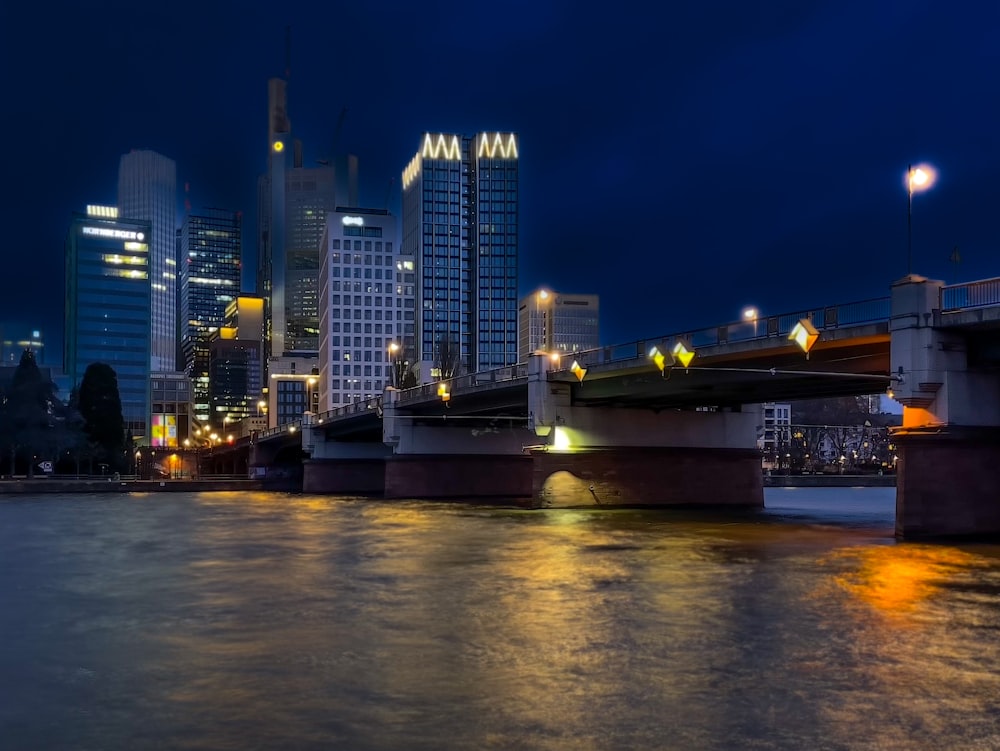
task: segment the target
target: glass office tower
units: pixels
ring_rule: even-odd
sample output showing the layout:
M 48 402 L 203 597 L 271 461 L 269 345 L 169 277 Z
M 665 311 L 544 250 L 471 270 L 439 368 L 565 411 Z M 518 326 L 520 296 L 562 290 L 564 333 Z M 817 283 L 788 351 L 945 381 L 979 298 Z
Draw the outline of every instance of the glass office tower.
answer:
M 403 225 L 402 254 L 414 256 L 417 272 L 417 339 L 422 381 L 441 376 L 442 366 L 458 374 L 506 366 L 517 362 L 518 147 L 515 133 L 484 133 L 474 136 L 426 133 L 420 150 L 403 172 Z M 448 352 L 457 352 L 457 367 L 448 368 Z
M 319 347 L 319 312 L 318 283 L 321 237 L 326 224 L 326 213 L 335 209 L 335 179 L 333 166 L 304 167 L 301 142 L 292 138 L 286 100 L 286 81 L 276 78 L 269 81 L 268 168 L 258 183 L 258 261 L 257 294 L 265 300 L 266 356 L 275 357 L 298 352 L 314 355 Z
M 176 315 L 176 206 L 177 202 L 176 181 L 176 166 L 174 161 L 151 150 L 134 150 L 120 158 L 118 181 L 118 209 L 120 218 L 147 221 L 151 229 L 149 241 L 149 280 L 151 291 L 151 309 L 149 321 L 151 333 L 151 347 L 149 369 L 153 371 L 175 371 L 177 366 Z
M 138 439 L 148 436 L 146 421 L 149 414 L 149 386 L 151 333 L 149 324 L 151 307 L 149 222 L 75 213 L 72 218 L 66 244 L 66 298 L 64 348 L 64 368 L 73 386 L 79 386 L 89 364 L 100 362 L 109 365 L 116 373 L 126 427 Z
M 181 233 L 180 271 L 182 346 L 185 368 L 192 381 L 196 417 L 200 421 L 207 421 L 211 412 L 209 396 L 209 338 L 224 324 L 227 307 L 239 297 L 241 266 L 241 230 L 242 218 L 239 212 L 210 208 L 186 217 Z

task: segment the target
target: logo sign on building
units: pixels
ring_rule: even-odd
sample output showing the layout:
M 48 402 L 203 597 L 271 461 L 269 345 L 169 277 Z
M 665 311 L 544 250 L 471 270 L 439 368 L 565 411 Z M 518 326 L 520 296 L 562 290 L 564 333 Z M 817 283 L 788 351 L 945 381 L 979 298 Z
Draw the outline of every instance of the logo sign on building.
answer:
M 359 216 L 344 216 L 342 219 L 342 224 L 345 226 L 364 226 L 364 221 L 363 217 Z

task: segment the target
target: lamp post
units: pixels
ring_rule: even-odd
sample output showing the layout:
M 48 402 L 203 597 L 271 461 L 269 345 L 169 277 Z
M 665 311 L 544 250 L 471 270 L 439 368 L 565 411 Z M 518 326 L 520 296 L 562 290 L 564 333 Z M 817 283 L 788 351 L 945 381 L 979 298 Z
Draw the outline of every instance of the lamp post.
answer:
M 400 365 L 400 354 L 403 348 L 397 342 L 393 341 L 388 345 L 387 350 L 390 378 L 391 380 L 390 385 L 398 389 L 402 387 L 403 374 Z
M 907 248 L 908 254 L 907 275 L 912 274 L 912 206 L 913 194 L 930 188 L 936 179 L 936 173 L 932 166 L 926 165 L 908 165 L 906 181 L 907 187 Z
M 757 330 L 758 310 L 754 307 L 748 307 L 743 310 L 743 317 L 744 321 L 751 322 L 753 323 L 754 338 L 757 336 Z

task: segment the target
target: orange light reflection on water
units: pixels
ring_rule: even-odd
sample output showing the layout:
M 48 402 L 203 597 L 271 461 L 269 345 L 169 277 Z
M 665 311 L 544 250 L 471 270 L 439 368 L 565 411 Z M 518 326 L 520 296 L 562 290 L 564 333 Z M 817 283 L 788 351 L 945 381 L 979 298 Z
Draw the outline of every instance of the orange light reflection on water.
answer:
M 835 576 L 836 584 L 881 614 L 894 617 L 903 617 L 911 614 L 924 602 L 933 596 L 944 581 L 953 581 L 963 570 L 988 565 L 986 560 L 956 548 L 943 546 L 921 546 L 908 544 L 841 549 L 831 555 L 838 559 L 855 559 L 858 564 L 856 569 Z

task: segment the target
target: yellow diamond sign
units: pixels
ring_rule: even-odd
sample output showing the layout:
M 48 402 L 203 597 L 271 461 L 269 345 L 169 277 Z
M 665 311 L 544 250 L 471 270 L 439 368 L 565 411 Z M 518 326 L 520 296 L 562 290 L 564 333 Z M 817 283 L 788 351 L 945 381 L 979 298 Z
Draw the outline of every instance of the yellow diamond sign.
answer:
M 445 402 L 450 401 L 450 394 L 445 383 L 442 382 L 438 384 L 437 395 Z
M 657 346 L 653 346 L 649 353 L 650 358 L 652 359 L 660 371 L 663 372 L 666 365 L 666 355 L 663 354 Z
M 580 382 L 582 382 L 587 372 L 587 369 L 580 366 L 578 362 L 574 360 L 572 364 L 570 369 L 573 374 L 577 377 Z
M 689 366 L 695 355 L 695 351 L 687 346 L 683 341 L 678 341 L 673 348 L 671 353 L 675 362 L 679 362 L 685 368 Z
M 788 339 L 794 341 L 807 355 L 819 337 L 819 333 L 808 319 L 800 319 L 790 332 Z

